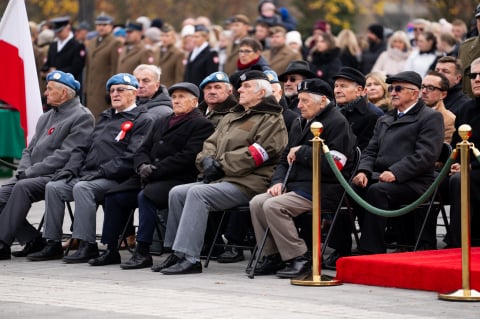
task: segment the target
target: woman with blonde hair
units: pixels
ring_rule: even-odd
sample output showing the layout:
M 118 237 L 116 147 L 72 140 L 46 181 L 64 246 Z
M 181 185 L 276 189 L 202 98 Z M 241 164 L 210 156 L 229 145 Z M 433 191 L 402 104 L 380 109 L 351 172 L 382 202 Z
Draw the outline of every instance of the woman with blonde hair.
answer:
M 381 72 L 387 75 L 391 75 L 396 74 L 404 70 L 405 64 L 411 52 L 411 45 L 407 35 L 404 31 L 397 31 L 393 33 L 388 42 L 387 50 L 381 53 L 373 67 L 371 72 Z
M 337 44 L 340 50 L 340 59 L 342 63 L 342 66 L 346 66 L 358 69 L 359 63 L 361 57 L 362 49 L 361 49 L 356 36 L 352 30 L 348 29 L 344 29 L 337 35 Z
M 390 98 L 387 88 L 386 77 L 383 73 L 379 72 L 372 72 L 368 74 L 367 73 L 366 77 L 365 93 L 368 100 L 370 102 L 381 109 L 385 113 L 392 109 Z

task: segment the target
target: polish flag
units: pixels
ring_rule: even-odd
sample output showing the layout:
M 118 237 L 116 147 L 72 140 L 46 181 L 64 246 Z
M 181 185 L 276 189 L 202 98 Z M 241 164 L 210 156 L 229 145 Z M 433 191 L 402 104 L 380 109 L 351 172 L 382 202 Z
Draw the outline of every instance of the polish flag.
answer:
M 0 90 L 0 99 L 9 105 L 19 110 L 22 125 L 28 142 L 35 132 L 35 127 L 38 119 L 43 112 L 32 43 L 26 9 L 24 0 L 10 0 L 2 18 L 0 22 Z

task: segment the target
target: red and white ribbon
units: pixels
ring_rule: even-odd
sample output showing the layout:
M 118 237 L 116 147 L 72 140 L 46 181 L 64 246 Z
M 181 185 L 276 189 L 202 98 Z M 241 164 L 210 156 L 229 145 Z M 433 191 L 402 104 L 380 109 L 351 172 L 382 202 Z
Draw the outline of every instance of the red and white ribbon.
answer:
M 121 123 L 121 130 L 116 137 L 115 140 L 118 142 L 123 139 L 125 138 L 126 134 L 133 126 L 133 122 L 129 121 L 128 121 Z

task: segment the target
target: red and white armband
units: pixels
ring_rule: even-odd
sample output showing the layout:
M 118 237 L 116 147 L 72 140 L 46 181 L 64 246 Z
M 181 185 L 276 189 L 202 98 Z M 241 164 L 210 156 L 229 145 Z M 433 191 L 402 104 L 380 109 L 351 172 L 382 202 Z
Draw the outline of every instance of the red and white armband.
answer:
M 347 160 L 347 157 L 342 153 L 335 150 L 331 150 L 330 153 L 337 167 L 340 171 L 342 170 Z
M 269 159 L 268 153 L 266 151 L 260 144 L 256 143 L 254 143 L 248 147 L 249 151 L 251 154 L 254 160 L 257 167 L 261 165 Z

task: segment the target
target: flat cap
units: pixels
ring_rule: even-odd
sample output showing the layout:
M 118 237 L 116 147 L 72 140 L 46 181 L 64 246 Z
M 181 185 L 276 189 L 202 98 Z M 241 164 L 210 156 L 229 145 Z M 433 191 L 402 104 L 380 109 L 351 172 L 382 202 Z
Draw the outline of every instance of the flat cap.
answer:
M 307 78 L 315 78 L 316 76 L 310 69 L 310 64 L 306 61 L 301 60 L 297 60 L 289 63 L 284 73 L 280 74 L 278 77 L 280 81 L 285 82 L 288 75 L 293 74 L 299 74 L 304 76 Z
M 208 84 L 214 82 L 219 82 L 230 83 L 229 78 L 227 74 L 223 72 L 216 72 L 212 73 L 203 79 L 199 86 L 199 88 L 203 90 L 204 87 Z
M 115 75 L 111 77 L 110 77 L 106 84 L 106 89 L 109 93 L 111 85 L 115 85 L 122 84 L 130 86 L 136 89 L 138 89 L 138 82 L 136 78 L 131 74 L 127 73 L 119 73 Z
M 111 24 L 113 23 L 113 19 L 112 17 L 108 15 L 103 14 L 98 16 L 97 15 L 95 22 L 96 25 L 106 25 Z
M 75 80 L 74 76 L 72 74 L 63 72 L 64 71 L 55 70 L 57 71 L 50 72 L 47 76 L 46 78 L 47 82 L 54 81 L 60 83 L 69 87 L 77 92 L 80 88 L 80 84 L 79 81 Z
M 298 93 L 304 92 L 309 93 L 311 93 L 321 95 L 325 95 L 328 99 L 333 99 L 333 95 L 332 90 L 329 84 L 326 82 L 318 78 L 313 78 L 315 79 L 306 79 L 298 83 L 297 89 Z
M 200 94 L 199 88 L 194 84 L 193 83 L 185 82 L 180 82 L 171 86 L 168 90 L 168 91 L 171 96 L 173 92 L 178 89 L 185 90 L 191 93 L 196 97 L 198 98 Z
M 386 83 L 391 84 L 394 82 L 403 82 L 410 83 L 414 85 L 418 88 L 420 89 L 421 88 L 422 80 L 421 76 L 416 72 L 414 71 L 404 71 L 394 75 L 388 76 L 386 80 Z
M 336 79 L 339 78 L 344 78 L 352 81 L 363 87 L 365 86 L 366 82 L 365 75 L 356 69 L 349 67 L 342 67 L 338 73 L 332 78 Z
M 202 32 L 209 33 L 209 29 L 204 25 L 203 24 L 199 24 L 194 26 L 194 31 L 197 32 Z
M 70 22 L 70 17 L 68 16 L 61 16 L 63 17 L 59 17 L 51 19 L 50 21 L 52 25 L 52 27 L 55 33 L 57 33 L 63 30 Z
M 125 32 L 136 31 L 142 31 L 143 29 L 143 25 L 142 23 L 134 22 L 129 22 L 126 26 L 125 30 L 127 31 Z
M 269 80 L 266 74 L 261 71 L 257 70 L 250 70 L 240 75 L 238 84 L 240 84 L 246 81 L 259 79 L 269 81 Z
M 263 71 L 267 76 L 270 83 L 280 83 L 278 76 L 276 72 L 272 70 L 267 70 Z

